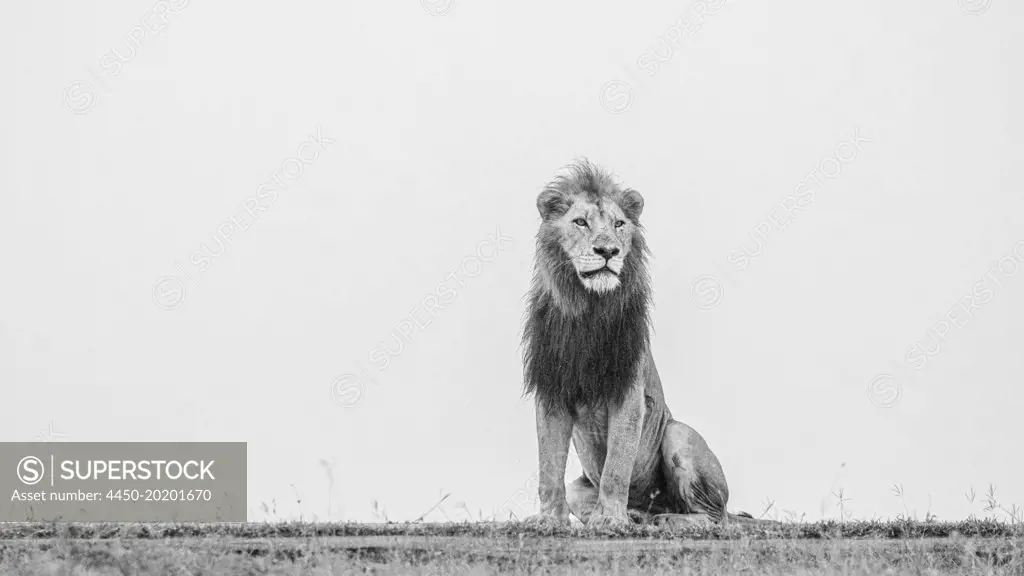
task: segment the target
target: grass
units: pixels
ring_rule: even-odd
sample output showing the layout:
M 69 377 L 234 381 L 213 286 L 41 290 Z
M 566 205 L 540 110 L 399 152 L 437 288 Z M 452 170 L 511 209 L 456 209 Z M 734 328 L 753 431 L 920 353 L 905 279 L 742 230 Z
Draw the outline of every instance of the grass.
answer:
M 0 573 L 24 575 L 193 574 L 425 574 L 558 573 L 839 574 L 1024 574 L 1024 525 L 988 519 L 957 522 L 866 521 L 790 523 L 769 527 L 668 528 L 643 526 L 597 531 L 579 526 L 543 529 L 516 522 L 356 524 L 352 523 L 138 524 L 86 524 L 32 523 L 0 525 Z
M 635 525 L 619 529 L 596 530 L 577 525 L 549 529 L 513 521 L 421 523 L 451 495 L 446 494 L 414 522 L 388 522 L 386 512 L 374 502 L 375 523 L 266 522 L 258 523 L 95 523 L 32 522 L 0 524 L 0 574 L 67 576 L 194 574 L 326 575 L 331 574 L 444 574 L 462 576 L 499 573 L 602 574 L 857 574 L 1024 574 L 1024 509 L 1000 505 L 992 485 L 982 500 L 972 489 L 964 495 L 970 503 L 983 502 L 988 518 L 941 523 L 928 510 L 922 522 L 907 508 L 902 485 L 894 485 L 892 494 L 903 502 L 905 514 L 893 521 L 854 521 L 845 506 L 849 500 L 841 487 L 834 492 L 839 521 L 804 522 L 793 511 L 781 511 L 786 520 L 776 525 L 668 526 Z M 779 520 L 780 512 L 769 499 L 762 515 Z M 260 506 L 265 514 L 276 519 L 276 503 Z

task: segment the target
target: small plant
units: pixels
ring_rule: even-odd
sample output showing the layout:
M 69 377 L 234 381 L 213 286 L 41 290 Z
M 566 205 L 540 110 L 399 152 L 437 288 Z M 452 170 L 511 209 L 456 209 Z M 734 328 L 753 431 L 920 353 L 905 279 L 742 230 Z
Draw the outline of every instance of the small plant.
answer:
M 473 515 L 464 501 L 455 504 L 457 508 L 461 508 L 465 513 L 466 521 L 468 522 L 473 521 Z M 478 510 L 477 521 L 482 521 L 482 511 Z
M 301 523 L 303 520 L 303 515 L 301 511 L 302 498 L 300 496 L 296 486 L 293 484 L 289 484 L 295 494 L 296 502 L 300 511 L 300 515 L 299 520 Z
M 260 508 L 263 512 L 265 516 L 265 521 L 270 520 L 272 516 L 276 521 L 277 517 L 276 504 L 276 499 L 272 499 L 270 508 L 266 502 L 261 502 Z
M 964 494 L 969 503 L 974 504 L 976 496 L 976 493 L 972 485 L 969 491 Z M 969 516 L 968 519 L 973 521 L 977 519 L 976 515 L 972 512 Z
M 930 512 L 932 501 L 931 495 L 929 492 L 928 497 L 928 507 L 926 511 L 926 515 L 925 522 L 930 523 L 937 521 L 937 516 Z
M 894 484 L 892 488 L 892 493 L 901 500 L 904 510 L 903 519 L 907 521 L 911 521 L 911 515 L 907 506 L 905 498 L 905 493 L 902 484 Z M 915 518 L 916 520 L 916 513 Z
M 795 511 L 788 509 L 782 511 L 787 522 L 798 523 L 803 523 L 806 513 L 802 513 L 798 517 Z
M 371 513 L 378 522 L 389 523 L 391 522 L 388 518 L 385 507 L 380 506 L 376 500 L 371 500 Z
M 852 510 L 848 514 L 845 510 L 845 504 L 853 499 L 851 498 L 844 498 L 844 489 L 840 487 L 837 491 L 832 493 L 833 496 L 837 498 L 837 502 L 836 506 L 840 509 L 840 522 L 845 522 L 846 519 L 852 517 Z
M 438 507 L 437 510 L 444 518 L 447 523 L 464 523 L 478 521 L 482 521 L 482 512 L 478 511 L 478 518 L 474 519 L 473 515 L 464 501 L 455 502 L 451 517 L 445 507 Z
M 447 493 L 442 496 L 438 502 L 416 519 L 412 522 L 418 523 L 422 521 L 427 515 L 439 506 L 449 497 L 450 497 L 451 493 Z
M 332 515 L 333 509 L 332 502 L 334 490 L 334 478 L 333 474 L 334 464 L 324 459 L 320 459 L 319 464 L 324 470 L 325 475 L 327 479 L 328 498 L 327 515 L 328 520 L 332 519 Z
M 1024 522 L 1024 510 L 1014 503 L 1009 510 L 999 503 L 995 496 L 996 488 L 994 484 L 990 484 L 988 492 L 986 496 L 986 507 L 983 509 L 987 512 L 992 512 L 998 517 L 998 512 L 1002 512 L 1008 515 L 1011 523 L 1016 524 Z

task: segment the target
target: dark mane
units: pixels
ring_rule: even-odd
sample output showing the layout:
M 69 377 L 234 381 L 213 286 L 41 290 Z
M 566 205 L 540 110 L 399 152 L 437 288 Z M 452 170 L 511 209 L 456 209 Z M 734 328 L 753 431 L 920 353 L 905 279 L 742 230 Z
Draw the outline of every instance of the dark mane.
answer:
M 523 337 L 525 394 L 534 394 L 547 410 L 574 415 L 580 406 L 616 406 L 622 403 L 649 343 L 649 309 L 651 301 L 650 284 L 647 268 L 648 250 L 638 218 L 630 215 L 636 226 L 620 277 L 620 286 L 612 292 L 601 294 L 585 290 L 558 239 L 558 231 L 544 221 L 537 236 L 534 276 L 528 299 Z M 589 197 L 599 196 L 621 203 L 622 191 L 610 183 L 609 177 L 587 161 L 572 167 L 570 176 L 557 178 L 546 189 L 572 189 Z M 621 207 L 629 214 L 629 206 Z

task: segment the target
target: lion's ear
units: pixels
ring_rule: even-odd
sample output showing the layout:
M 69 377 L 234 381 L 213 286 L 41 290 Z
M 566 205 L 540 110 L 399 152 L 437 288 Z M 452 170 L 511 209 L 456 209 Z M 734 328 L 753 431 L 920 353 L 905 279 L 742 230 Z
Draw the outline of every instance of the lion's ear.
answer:
M 635 222 L 639 221 L 639 218 L 643 210 L 644 202 L 643 198 L 637 190 L 628 189 L 623 192 L 620 208 L 625 212 L 626 216 Z
M 568 209 L 568 204 L 563 194 L 558 190 L 547 188 L 538 195 L 536 205 L 542 219 L 546 221 L 549 217 L 563 213 Z

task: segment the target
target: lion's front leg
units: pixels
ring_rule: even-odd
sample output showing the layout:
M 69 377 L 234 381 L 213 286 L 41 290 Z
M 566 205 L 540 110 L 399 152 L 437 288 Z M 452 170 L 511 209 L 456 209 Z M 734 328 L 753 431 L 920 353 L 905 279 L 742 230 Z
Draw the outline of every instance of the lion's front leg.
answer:
M 608 434 L 607 453 L 600 481 L 597 508 L 588 521 L 589 526 L 626 525 L 631 523 L 627 511 L 629 492 L 633 470 L 640 444 L 645 413 L 645 404 L 642 384 L 636 383 L 630 390 L 621 406 L 608 408 Z
M 567 414 L 547 410 L 538 399 L 536 407 L 539 461 L 539 492 L 540 510 L 538 514 L 528 518 L 527 522 L 565 524 L 569 523 L 569 507 L 566 500 L 565 473 L 573 424 L 572 417 Z

